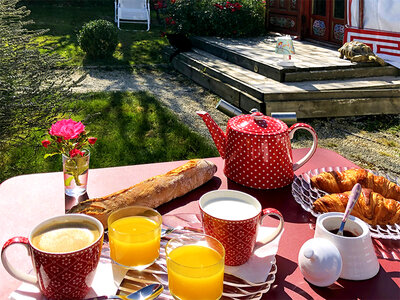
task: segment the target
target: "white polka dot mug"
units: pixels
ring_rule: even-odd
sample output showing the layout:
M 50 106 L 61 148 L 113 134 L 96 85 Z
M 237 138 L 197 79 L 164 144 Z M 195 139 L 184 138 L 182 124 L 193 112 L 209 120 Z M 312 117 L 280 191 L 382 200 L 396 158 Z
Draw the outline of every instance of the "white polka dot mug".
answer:
M 317 134 L 313 128 L 307 124 L 301 123 L 296 123 L 289 128 L 283 121 L 264 115 L 260 112 L 256 112 L 249 115 L 241 115 L 234 117 L 228 121 L 226 133 L 219 127 L 207 112 L 201 111 L 196 112 L 204 121 L 209 130 L 214 141 L 221 156 L 225 161 L 224 173 L 230 179 L 238 183 L 248 187 L 260 189 L 273 189 L 283 187 L 291 183 L 294 178 L 294 171 L 301 167 L 312 157 L 316 150 L 318 142 Z M 293 162 L 292 150 L 290 141 L 295 133 L 298 129 L 304 129 L 311 133 L 313 139 L 313 143 L 311 148 L 305 156 L 296 162 Z
M 84 299 L 90 289 L 100 257 L 103 243 L 104 229 L 102 224 L 95 218 L 82 214 L 69 214 L 51 218 L 42 222 L 31 231 L 29 238 L 23 237 L 15 237 L 10 239 L 3 245 L 1 253 L 1 259 L 4 267 L 9 274 L 21 281 L 37 285 L 44 296 L 50 299 Z M 30 275 L 22 272 L 12 266 L 7 257 L 7 251 L 17 244 L 25 246 L 32 260 L 34 271 L 34 275 Z

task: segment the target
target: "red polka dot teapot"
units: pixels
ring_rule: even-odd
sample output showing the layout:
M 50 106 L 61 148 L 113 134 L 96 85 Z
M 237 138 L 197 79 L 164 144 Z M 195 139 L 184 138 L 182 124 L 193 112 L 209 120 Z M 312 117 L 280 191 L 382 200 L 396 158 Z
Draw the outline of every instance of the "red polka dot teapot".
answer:
M 316 151 L 318 138 L 315 130 L 309 125 L 302 123 L 296 123 L 289 128 L 283 121 L 264 115 L 260 112 L 255 112 L 249 115 L 240 115 L 232 118 L 228 121 L 226 133 L 219 127 L 207 112 L 201 111 L 196 112 L 205 122 L 209 130 L 221 156 L 225 161 L 224 173 L 230 179 L 238 183 L 248 187 L 262 189 L 273 189 L 282 187 L 292 183 L 294 176 L 294 172 L 308 161 Z M 310 132 L 313 138 L 313 145 L 307 154 L 297 162 L 293 162 L 292 150 L 290 140 L 298 129 L 304 129 Z

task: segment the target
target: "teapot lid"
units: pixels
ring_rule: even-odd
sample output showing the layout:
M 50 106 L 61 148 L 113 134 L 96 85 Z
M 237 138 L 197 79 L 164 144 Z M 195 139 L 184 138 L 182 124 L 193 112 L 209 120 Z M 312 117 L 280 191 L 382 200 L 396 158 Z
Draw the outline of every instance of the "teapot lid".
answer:
M 241 132 L 258 135 L 272 135 L 284 133 L 288 130 L 288 126 L 282 121 L 268 116 L 263 115 L 261 112 L 256 112 L 246 115 L 240 115 L 230 119 L 228 123 L 230 127 L 234 130 Z

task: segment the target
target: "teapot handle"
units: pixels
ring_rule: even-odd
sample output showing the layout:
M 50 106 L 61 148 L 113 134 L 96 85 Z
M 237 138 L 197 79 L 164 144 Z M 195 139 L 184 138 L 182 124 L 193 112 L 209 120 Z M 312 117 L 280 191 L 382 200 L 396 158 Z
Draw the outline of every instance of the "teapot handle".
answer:
M 292 139 L 296 130 L 300 129 L 304 129 L 308 131 L 312 134 L 313 140 L 313 144 L 311 148 L 307 154 L 302 158 L 293 164 L 293 171 L 295 171 L 298 169 L 308 161 L 314 154 L 317 148 L 318 142 L 318 140 L 317 135 L 315 131 L 310 125 L 303 123 L 297 123 L 292 125 L 289 129 L 289 138 Z

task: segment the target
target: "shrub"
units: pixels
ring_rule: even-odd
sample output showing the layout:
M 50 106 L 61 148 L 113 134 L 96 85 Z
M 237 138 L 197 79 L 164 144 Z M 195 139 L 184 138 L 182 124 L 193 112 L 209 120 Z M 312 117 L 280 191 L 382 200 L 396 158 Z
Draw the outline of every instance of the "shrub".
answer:
M 165 10 L 166 14 L 165 21 L 168 30 L 189 35 L 196 35 L 228 37 L 233 36 L 255 36 L 264 32 L 265 8 L 265 1 L 261 0 L 238 0 L 234 1 L 214 0 L 176 0 L 170 2 Z
M 95 58 L 107 58 L 112 56 L 117 46 L 118 42 L 118 29 L 111 22 L 104 20 L 95 20 L 87 23 L 83 26 L 78 35 L 78 41 L 81 48 L 86 53 L 88 57 Z

